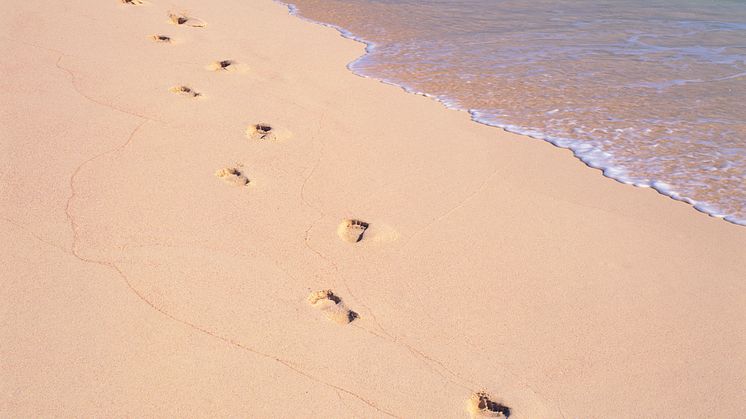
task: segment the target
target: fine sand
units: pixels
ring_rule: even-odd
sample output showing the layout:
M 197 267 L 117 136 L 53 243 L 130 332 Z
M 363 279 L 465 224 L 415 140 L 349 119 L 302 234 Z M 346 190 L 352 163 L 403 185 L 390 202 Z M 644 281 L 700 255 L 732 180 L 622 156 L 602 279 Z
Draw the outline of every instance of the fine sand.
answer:
M 447 110 L 435 101 L 350 73 L 344 65 L 364 53 L 364 45 L 341 38 L 336 31 L 290 16 L 284 6 L 267 0 L 165 1 L 78 0 L 69 2 L 27 1 L 8 3 L 1 17 L 0 130 L 0 417 L 112 417 L 173 416 L 458 418 L 472 416 L 525 418 L 592 417 L 746 417 L 746 229 L 700 214 L 685 204 L 610 180 L 550 144 L 473 123 L 467 113 Z

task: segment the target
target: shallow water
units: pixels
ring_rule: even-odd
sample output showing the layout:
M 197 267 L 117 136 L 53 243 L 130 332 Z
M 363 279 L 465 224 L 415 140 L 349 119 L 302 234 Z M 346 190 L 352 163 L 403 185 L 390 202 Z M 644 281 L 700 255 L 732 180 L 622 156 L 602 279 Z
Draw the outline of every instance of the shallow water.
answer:
M 542 0 L 433 0 L 429 1 L 359 0 L 293 0 L 292 9 L 303 17 L 339 27 L 348 35 L 369 43 L 368 53 L 350 65 L 353 71 L 436 97 L 450 107 L 470 110 L 475 120 L 544 139 L 573 150 L 580 159 L 615 179 L 639 186 L 650 186 L 674 198 L 689 202 L 702 211 L 746 226 L 746 1 Z

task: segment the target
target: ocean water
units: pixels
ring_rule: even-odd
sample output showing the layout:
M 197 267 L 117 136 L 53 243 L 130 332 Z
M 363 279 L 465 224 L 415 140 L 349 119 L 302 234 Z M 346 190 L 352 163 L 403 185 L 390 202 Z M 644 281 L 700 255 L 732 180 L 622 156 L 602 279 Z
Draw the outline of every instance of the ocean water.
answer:
M 336 27 L 346 36 L 368 43 L 367 54 L 349 65 L 354 72 L 401 86 L 405 89 L 430 95 L 450 107 L 468 110 L 476 121 L 535 137 L 574 151 L 578 158 L 618 181 L 642 187 L 652 187 L 666 195 L 692 204 L 697 210 L 746 226 L 746 0 L 292 0 L 291 11 L 305 18 Z

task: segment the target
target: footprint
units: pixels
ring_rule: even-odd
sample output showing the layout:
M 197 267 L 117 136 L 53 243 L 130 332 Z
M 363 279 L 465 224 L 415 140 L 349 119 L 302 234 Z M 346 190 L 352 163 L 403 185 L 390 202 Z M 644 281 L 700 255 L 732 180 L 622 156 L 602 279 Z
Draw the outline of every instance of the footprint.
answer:
M 155 42 L 162 43 L 171 43 L 172 40 L 169 36 L 156 34 L 148 37 Z
M 169 19 L 171 23 L 177 25 L 181 25 L 200 28 L 207 26 L 206 22 L 205 22 L 198 18 L 190 17 L 183 13 L 169 13 Z
M 208 68 L 213 71 L 231 71 L 236 69 L 236 62 L 232 60 L 223 60 L 221 61 L 216 61 L 210 64 Z
M 498 417 L 508 418 L 511 413 L 509 408 L 499 403 L 492 401 L 489 395 L 484 391 L 480 391 L 473 394 L 468 401 L 468 405 L 467 409 L 473 418 L 484 417 Z
M 251 182 L 242 171 L 235 167 L 228 167 L 218 170 L 215 174 L 215 176 L 221 179 L 225 182 L 233 185 L 240 186 L 246 186 Z
M 244 73 L 248 73 L 249 68 L 247 65 L 238 62 L 234 60 L 227 59 L 213 62 L 206 66 L 205 68 L 210 71 L 217 72 Z
M 170 89 L 171 92 L 185 96 L 196 98 L 201 96 L 201 93 L 199 93 L 195 91 L 191 88 L 187 86 L 181 85 L 177 86 L 175 86 L 171 88 Z
M 348 309 L 344 303 L 330 290 L 322 290 L 313 292 L 309 295 L 308 300 L 312 306 L 324 312 L 329 319 L 338 323 L 339 324 L 348 324 L 358 317 L 358 314 Z
M 120 3 L 128 5 L 140 5 L 144 4 L 144 1 L 140 0 L 120 0 Z
M 246 135 L 249 139 L 254 140 L 276 140 L 280 137 L 278 135 L 279 131 L 275 128 L 269 124 L 265 123 L 258 123 L 249 126 L 246 130 Z
M 351 243 L 356 243 L 362 240 L 365 232 L 369 227 L 369 223 L 355 219 L 344 219 L 339 225 L 337 229 L 337 234 L 341 239 Z

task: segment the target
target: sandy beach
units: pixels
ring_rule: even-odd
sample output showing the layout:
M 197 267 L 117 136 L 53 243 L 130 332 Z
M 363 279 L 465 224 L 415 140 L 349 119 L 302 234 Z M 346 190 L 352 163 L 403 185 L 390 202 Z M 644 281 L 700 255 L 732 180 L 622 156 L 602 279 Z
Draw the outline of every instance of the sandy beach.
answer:
M 508 415 L 512 418 L 746 417 L 746 228 L 698 213 L 684 203 L 610 180 L 553 145 L 472 122 L 467 113 L 447 109 L 436 101 L 351 73 L 345 65 L 364 53 L 364 45 L 341 37 L 337 31 L 291 16 L 285 6 L 268 0 L 80 2 L 15 2 L 2 16 L 0 76 L 0 238 L 0 417 L 347 417 L 452 418 Z M 470 396 L 483 390 L 491 403 L 469 412 Z

